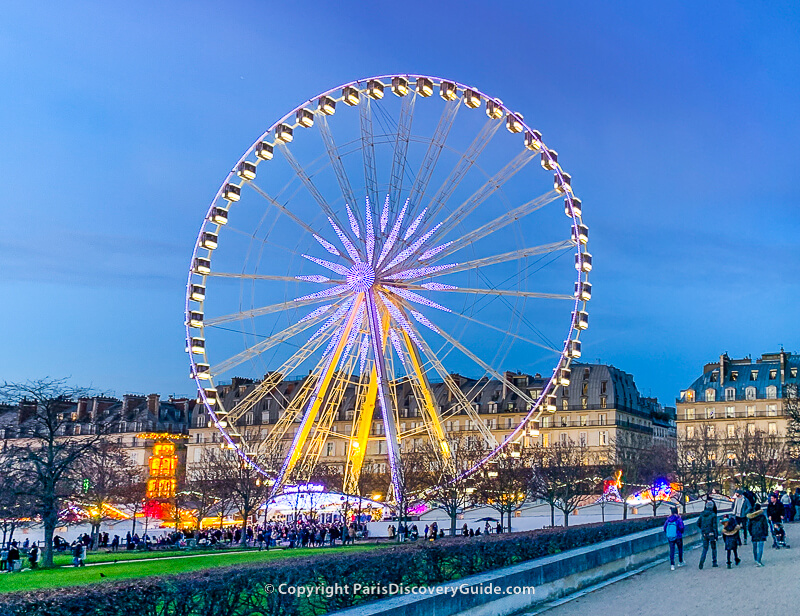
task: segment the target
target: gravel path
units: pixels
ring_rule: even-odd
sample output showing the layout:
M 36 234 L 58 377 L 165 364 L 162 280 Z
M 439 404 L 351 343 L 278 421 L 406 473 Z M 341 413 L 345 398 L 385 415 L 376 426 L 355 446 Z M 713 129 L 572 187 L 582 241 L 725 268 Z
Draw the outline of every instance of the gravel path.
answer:
M 780 616 L 800 613 L 800 523 L 786 524 L 787 540 L 793 549 L 771 549 L 771 537 L 765 544 L 762 568 L 755 567 L 750 543 L 739 548 L 742 564 L 727 571 L 725 552 L 718 541 L 719 568 L 711 568 L 710 553 L 702 571 L 698 569 L 700 549 L 691 549 L 685 556 L 687 566 L 671 571 L 667 562 L 546 611 L 547 616 L 585 616 L 589 614 L 612 614 L 616 616 L 640 616 L 667 614 L 685 615 L 694 614 L 725 614 L 729 616 L 749 616 L 755 613 L 763 613 Z

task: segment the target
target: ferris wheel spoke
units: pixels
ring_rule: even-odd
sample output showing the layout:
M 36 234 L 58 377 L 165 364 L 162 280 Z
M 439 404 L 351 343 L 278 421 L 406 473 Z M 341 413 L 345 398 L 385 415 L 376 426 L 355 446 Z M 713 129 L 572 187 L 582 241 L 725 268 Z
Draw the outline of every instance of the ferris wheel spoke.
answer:
M 429 345 L 424 337 L 420 335 L 417 329 L 411 322 L 409 326 L 415 335 L 414 342 L 417 342 L 420 350 L 426 357 L 433 368 L 443 380 L 446 386 L 458 403 L 461 408 L 470 418 L 475 423 L 476 427 L 489 445 L 496 446 L 497 442 L 493 434 L 484 423 L 482 419 L 474 409 L 472 405 Z
M 503 296 L 510 296 L 528 298 L 568 300 L 574 301 L 574 296 L 567 294 L 560 294 L 513 290 L 458 287 L 450 285 L 418 285 L 405 285 L 399 282 L 397 286 L 408 289 L 423 290 L 434 290 L 440 292 L 473 294 Z
M 444 237 L 446 233 L 455 228 L 465 218 L 505 184 L 510 179 L 530 162 L 535 159 L 536 155 L 525 149 L 516 156 L 472 195 L 468 198 L 444 220 L 437 234 L 440 237 Z
M 327 317 L 333 306 L 311 318 L 305 319 L 288 327 L 282 331 L 267 338 L 231 357 L 211 367 L 210 371 L 213 376 L 220 375 L 254 357 L 282 343 L 287 341 L 296 335 L 310 328 Z
M 436 216 L 445 205 L 462 180 L 501 126 L 502 122 L 492 119 L 488 119 L 479 133 L 462 155 L 447 178 L 432 199 L 429 206 L 430 212 L 430 220 L 435 220 Z
M 285 144 L 279 144 L 279 148 L 289 164 L 308 191 L 329 219 L 335 222 L 352 241 L 353 239 L 348 231 L 347 226 L 342 225 L 330 205 L 316 186 L 301 164 L 297 160 Z
M 393 160 L 390 178 L 390 184 L 389 193 L 392 203 L 399 203 L 401 196 L 407 158 L 407 152 L 410 140 L 411 127 L 416 99 L 416 92 L 414 94 L 404 97 L 401 107 L 393 156 Z
M 324 114 L 320 113 L 317 116 L 317 122 L 327 153 L 336 176 L 341 191 L 346 203 L 350 204 L 352 208 L 356 206 L 357 201 L 344 166 L 337 146 L 328 123 L 327 118 Z M 357 212 L 355 216 L 360 216 Z
M 319 303 L 327 299 L 326 297 L 316 297 L 308 299 L 295 300 L 279 303 L 258 308 L 207 319 L 203 322 L 205 326 L 214 326 L 256 317 L 292 309 L 303 306 Z
M 446 103 L 438 124 L 425 155 L 420 169 L 412 186 L 409 196 L 412 215 L 416 209 L 423 199 L 439 157 L 452 127 L 461 102 L 460 98 Z
M 299 226 L 312 235 L 316 233 L 310 226 L 285 206 L 279 203 L 276 199 L 272 197 L 251 180 L 245 182 L 245 185 L 249 186 L 269 203 L 276 208 L 282 213 L 299 225 Z
M 378 203 L 377 184 L 377 176 L 373 136 L 372 101 L 369 97 L 365 97 L 365 101 L 359 107 L 363 163 L 364 163 L 364 171 L 365 191 L 371 202 Z
M 298 282 L 306 279 L 295 276 L 265 275 L 255 274 L 250 274 L 223 272 L 212 272 L 205 276 L 221 278 L 229 278 L 247 280 L 264 280 L 275 281 Z M 345 281 L 334 279 L 321 279 L 315 279 L 310 282 L 315 282 L 327 284 L 341 284 Z
M 553 201 L 557 200 L 562 196 L 555 189 L 505 213 L 488 223 L 464 235 L 459 234 L 458 239 L 441 246 L 431 249 L 420 256 L 419 261 L 429 261 L 433 256 L 437 257 L 432 261 L 437 261 L 484 238 L 512 223 L 544 207 Z M 440 231 L 440 236 L 444 237 L 448 230 Z M 427 253 L 431 255 L 426 258 Z

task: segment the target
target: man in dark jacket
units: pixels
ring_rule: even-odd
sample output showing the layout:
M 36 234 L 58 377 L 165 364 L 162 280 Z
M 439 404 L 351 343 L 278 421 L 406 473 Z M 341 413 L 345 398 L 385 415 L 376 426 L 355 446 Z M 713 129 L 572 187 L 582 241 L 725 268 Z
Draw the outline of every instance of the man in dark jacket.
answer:
M 698 523 L 702 538 L 703 546 L 699 565 L 699 569 L 703 569 L 704 564 L 709 547 L 711 547 L 712 559 L 712 567 L 718 567 L 717 558 L 717 548 L 718 528 L 717 517 L 714 511 L 714 505 L 713 501 L 709 499 L 705 506 L 704 510 L 698 518 Z
M 770 529 L 772 530 L 775 524 L 780 524 L 782 521 L 784 512 L 784 508 L 776 494 L 772 494 L 769 499 L 769 503 L 767 507 L 767 514 L 770 524 Z M 773 531 L 773 548 L 778 548 L 777 540 L 775 537 L 775 533 Z
M 764 543 L 769 533 L 769 527 L 766 516 L 764 511 L 757 502 L 754 506 L 754 511 L 747 515 L 748 521 L 748 529 L 751 535 L 751 539 L 753 548 L 753 553 L 756 566 L 763 567 L 762 559 L 763 553 Z

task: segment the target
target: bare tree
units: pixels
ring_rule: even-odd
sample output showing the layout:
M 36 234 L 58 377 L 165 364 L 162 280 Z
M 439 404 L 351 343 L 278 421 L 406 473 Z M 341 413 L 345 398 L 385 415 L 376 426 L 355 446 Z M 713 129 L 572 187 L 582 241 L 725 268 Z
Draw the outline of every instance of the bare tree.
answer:
M 186 504 L 195 511 L 196 525 L 196 530 L 200 530 L 203 519 L 209 516 L 220 498 L 218 484 L 222 480 L 221 473 L 221 466 L 219 462 L 219 454 L 217 449 L 204 449 L 199 461 L 187 465 L 186 480 L 183 491 L 186 498 Z
M 735 458 L 735 465 L 739 481 L 743 487 L 754 490 L 763 497 L 777 484 L 782 482 L 785 474 L 789 469 L 789 462 L 785 440 L 776 434 L 769 434 L 762 430 L 739 429 L 731 444 Z
M 537 459 L 526 449 L 509 449 L 502 452 L 475 474 L 475 502 L 492 508 L 499 513 L 501 528 L 506 517 L 506 530 L 510 532 L 512 514 L 520 509 L 529 498 L 531 493 L 533 470 L 531 461 Z
M 52 541 L 62 502 L 75 492 L 76 467 L 79 460 L 94 448 L 111 424 L 94 417 L 92 433 L 76 435 L 73 428 L 76 424 L 72 416 L 73 400 L 88 395 L 87 390 L 68 385 L 65 379 L 54 379 L 47 378 L 21 383 L 4 383 L 0 388 L 0 397 L 19 406 L 21 438 L 12 448 L 14 457 L 19 461 L 27 494 L 35 503 L 43 522 L 45 547 L 43 555 L 43 566 L 50 567 L 53 561 Z
M 92 545 L 96 546 L 101 523 L 110 518 L 109 506 L 121 503 L 126 493 L 136 484 L 142 481 L 141 469 L 136 465 L 120 445 L 101 439 L 77 461 L 76 467 L 79 489 L 76 499 L 87 507 L 91 528 Z
M 657 514 L 658 508 L 666 502 L 665 495 L 673 478 L 677 464 L 677 454 L 675 449 L 664 445 L 655 445 L 645 451 L 640 463 L 639 476 L 643 489 L 643 495 L 652 508 L 654 518 Z
M 29 525 L 37 513 L 31 498 L 22 487 L 22 479 L 14 460 L 5 452 L 0 452 L 0 530 L 2 530 L 2 538 L 0 546 L 10 544 L 16 529 Z
M 792 383 L 786 385 L 784 389 L 784 394 L 783 409 L 788 418 L 786 441 L 787 456 L 795 468 L 795 472 L 800 472 L 800 397 L 797 384 Z
M 246 545 L 247 539 L 246 531 L 250 518 L 264 499 L 267 493 L 267 485 L 260 473 L 250 464 L 246 462 L 233 451 L 226 450 L 221 452 L 219 460 L 222 477 L 218 485 L 224 491 L 229 491 L 233 504 L 242 518 L 242 527 L 241 546 Z

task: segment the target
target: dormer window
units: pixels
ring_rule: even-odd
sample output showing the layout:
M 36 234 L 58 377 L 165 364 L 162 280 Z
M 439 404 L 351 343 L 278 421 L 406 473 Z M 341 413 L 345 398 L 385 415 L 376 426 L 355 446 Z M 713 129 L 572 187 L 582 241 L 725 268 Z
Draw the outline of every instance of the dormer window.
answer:
M 710 388 L 705 391 L 705 401 L 710 402 L 714 402 L 716 398 L 716 393 L 715 389 L 711 388 Z
M 718 373 L 716 370 L 712 372 L 710 376 L 710 382 L 717 382 L 718 380 Z
M 758 370 L 751 370 L 750 379 L 752 381 L 756 381 L 758 378 Z
M 685 401 L 690 403 L 695 402 L 695 391 L 691 389 L 685 391 Z
M 754 400 L 756 399 L 757 391 L 755 387 L 754 386 L 750 386 L 745 389 L 745 398 L 748 400 Z
M 769 373 L 769 379 L 772 380 L 776 379 L 777 377 L 777 370 L 775 369 L 771 369 Z
M 775 385 L 771 385 L 766 388 L 766 397 L 769 398 L 773 398 L 771 399 L 777 398 L 777 388 Z
M 728 401 L 734 401 L 736 398 L 736 392 L 735 388 L 731 387 L 725 389 L 725 400 Z
M 730 380 L 735 382 L 736 381 L 738 380 L 738 371 L 732 371 L 730 375 Z

